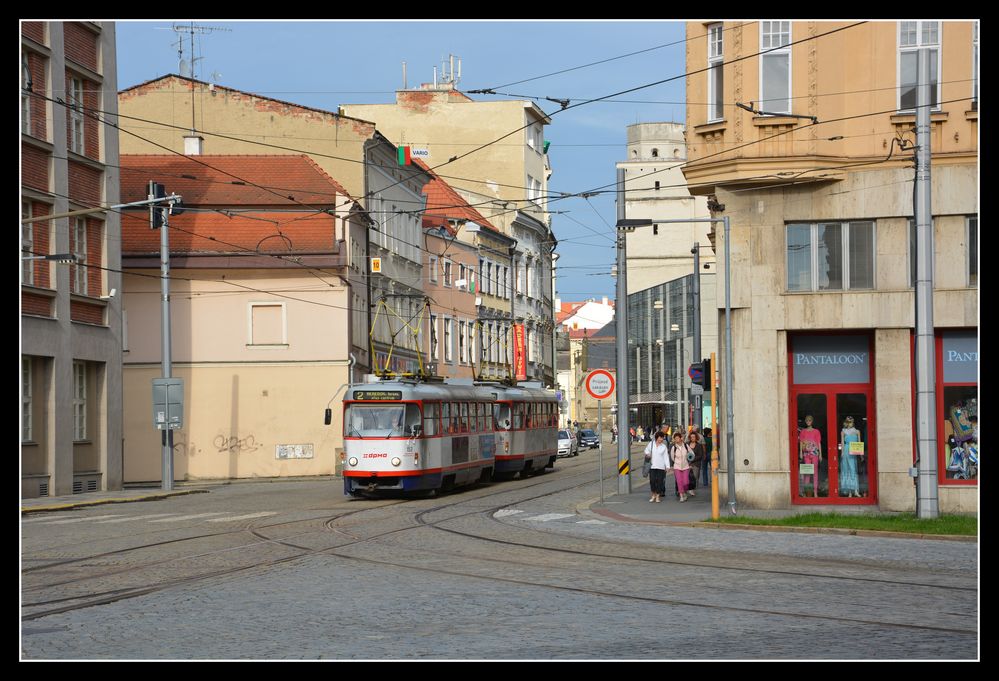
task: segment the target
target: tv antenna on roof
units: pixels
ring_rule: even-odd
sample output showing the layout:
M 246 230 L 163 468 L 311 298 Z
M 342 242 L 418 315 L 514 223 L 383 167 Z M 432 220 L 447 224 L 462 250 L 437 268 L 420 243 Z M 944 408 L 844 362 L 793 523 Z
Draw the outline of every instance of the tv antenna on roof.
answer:
M 197 79 L 195 70 L 196 62 L 204 58 L 195 56 L 194 37 L 196 33 L 201 35 L 219 31 L 231 32 L 231 29 L 220 27 L 196 25 L 193 21 L 186 24 L 173 24 L 171 30 L 178 34 L 177 42 L 179 63 L 178 70 L 181 76 L 190 78 Z M 189 34 L 190 38 L 190 62 L 183 60 L 183 46 L 185 33 Z

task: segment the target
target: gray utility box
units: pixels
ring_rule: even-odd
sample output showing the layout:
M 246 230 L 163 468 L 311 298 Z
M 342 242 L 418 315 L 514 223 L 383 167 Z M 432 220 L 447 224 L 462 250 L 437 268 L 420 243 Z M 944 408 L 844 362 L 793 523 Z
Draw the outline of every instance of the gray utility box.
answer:
M 177 378 L 154 378 L 152 382 L 153 394 L 153 421 L 154 427 L 161 430 L 168 429 L 179 429 L 183 427 L 184 392 L 183 379 Z

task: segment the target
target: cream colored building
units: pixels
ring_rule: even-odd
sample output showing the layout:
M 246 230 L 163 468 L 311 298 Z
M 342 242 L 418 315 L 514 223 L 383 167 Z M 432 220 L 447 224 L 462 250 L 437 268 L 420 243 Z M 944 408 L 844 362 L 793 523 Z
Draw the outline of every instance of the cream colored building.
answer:
M 625 175 L 625 217 L 629 219 L 647 218 L 653 220 L 710 218 L 706 197 L 691 195 L 681 169 L 687 160 L 686 142 L 683 124 L 669 122 L 636 123 L 627 127 L 627 160 L 615 164 Z M 660 223 L 638 227 L 627 235 L 628 286 L 630 291 L 637 291 L 690 274 L 693 266 L 692 246 L 699 242 L 702 266 L 714 267 L 715 256 L 709 240 L 710 222 L 698 223 Z
M 940 511 L 977 512 L 978 490 L 975 469 L 954 469 L 945 438 L 965 426 L 960 416 L 977 415 L 978 241 L 978 191 L 977 28 L 972 22 L 806 22 L 808 21 L 688 22 L 687 81 L 688 162 L 683 171 L 694 193 L 709 196 L 713 214 L 731 218 L 731 274 L 736 490 L 740 504 L 766 509 L 813 504 L 852 504 L 896 511 L 915 509 L 914 484 L 908 473 L 914 459 L 913 290 L 913 152 L 900 150 L 896 138 L 915 144 L 915 53 L 920 46 L 933 49 L 932 195 L 935 241 L 934 319 L 937 348 L 937 420 Z M 863 444 L 852 456 L 841 435 L 850 416 Z M 720 225 L 712 234 L 720 261 L 726 243 Z M 720 271 L 716 306 L 724 308 L 725 272 Z M 725 427 L 715 434 L 725 470 Z M 813 455 L 808 419 L 821 449 Z M 718 359 L 725 357 L 723 333 Z
M 305 156 L 200 156 L 206 166 L 189 157 L 174 155 L 122 155 L 122 195 L 129 201 L 144 196 L 147 179 L 163 179 L 169 191 L 181 194 L 189 210 L 170 218 L 170 296 L 172 376 L 184 379 L 183 425 L 174 436 L 174 470 L 175 480 L 334 475 L 342 446 L 342 411 L 338 406 L 344 384 L 361 380 L 360 371 L 350 372 L 360 348 L 352 344 L 351 289 L 346 249 L 350 234 L 362 239 L 369 219 L 340 185 Z M 158 481 L 161 476 L 161 438 L 153 422 L 151 379 L 161 377 L 160 232 L 149 228 L 147 209 L 123 217 L 124 447 L 124 478 L 127 483 Z M 276 177 L 296 188 L 294 200 L 259 189 Z M 332 408 L 333 425 L 323 424 L 323 408 Z M 226 181 L 235 172 L 245 183 L 237 185 Z

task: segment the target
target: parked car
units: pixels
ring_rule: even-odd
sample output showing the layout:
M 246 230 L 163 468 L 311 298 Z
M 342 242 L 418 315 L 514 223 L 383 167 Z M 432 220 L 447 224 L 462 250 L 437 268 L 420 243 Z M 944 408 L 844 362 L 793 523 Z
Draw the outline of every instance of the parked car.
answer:
M 585 447 L 591 449 L 599 447 L 599 437 L 595 431 L 591 429 L 583 429 L 577 432 L 578 443 L 580 447 Z
M 558 457 L 569 456 L 577 456 L 579 446 L 576 438 L 567 430 L 558 430 Z

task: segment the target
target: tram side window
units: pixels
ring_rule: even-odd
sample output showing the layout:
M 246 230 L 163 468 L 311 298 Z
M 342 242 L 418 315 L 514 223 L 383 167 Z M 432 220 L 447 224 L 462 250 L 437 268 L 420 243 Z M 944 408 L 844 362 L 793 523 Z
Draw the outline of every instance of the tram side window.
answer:
M 450 412 L 450 403 L 446 402 L 441 402 L 441 434 L 451 433 Z
M 487 404 L 480 404 L 481 411 L 481 415 L 484 431 L 489 432 L 494 430 L 493 426 L 492 411 L 491 405 Z
M 423 430 L 423 435 L 428 437 L 437 435 L 437 421 L 439 417 L 439 404 L 430 402 L 432 403 L 424 403 Z
M 518 430 L 523 428 L 523 403 L 513 403 L 513 428 Z
M 509 405 L 505 404 L 495 404 L 494 406 L 495 430 L 509 430 L 511 425 L 511 409 Z
M 468 404 L 463 401 L 460 405 L 461 422 L 460 422 L 461 432 L 468 432 Z
M 468 404 L 469 410 L 469 432 L 476 432 L 478 429 L 478 422 L 476 410 L 477 410 L 477 403 L 472 402 Z

